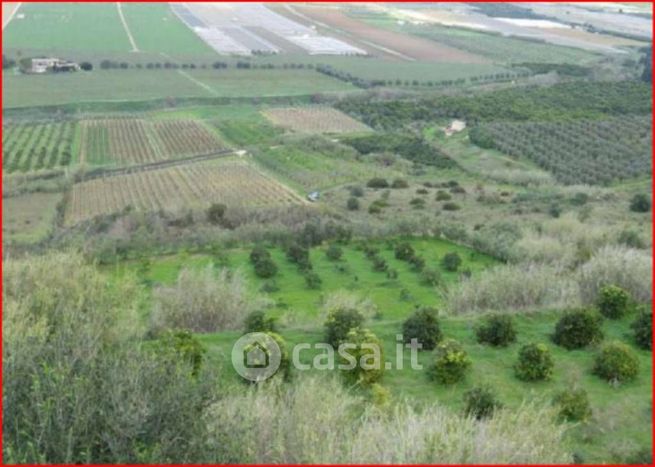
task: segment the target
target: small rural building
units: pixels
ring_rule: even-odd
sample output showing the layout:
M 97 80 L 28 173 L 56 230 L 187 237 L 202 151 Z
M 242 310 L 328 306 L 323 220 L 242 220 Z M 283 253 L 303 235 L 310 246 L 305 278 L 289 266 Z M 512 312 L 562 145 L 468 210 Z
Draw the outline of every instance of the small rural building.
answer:
M 320 199 L 320 194 L 318 191 L 314 191 L 310 193 L 309 193 L 307 197 L 309 201 L 313 202 L 318 201 L 319 197 Z
M 31 73 L 45 73 L 50 71 L 57 72 L 67 72 L 78 71 L 80 68 L 77 63 L 57 58 L 32 58 L 31 63 Z

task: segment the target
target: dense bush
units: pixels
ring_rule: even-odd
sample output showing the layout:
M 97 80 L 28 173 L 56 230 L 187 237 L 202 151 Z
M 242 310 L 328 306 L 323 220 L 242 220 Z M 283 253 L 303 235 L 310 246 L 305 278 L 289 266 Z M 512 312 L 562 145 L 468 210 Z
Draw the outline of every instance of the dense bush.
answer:
M 537 381 L 550 379 L 553 373 L 554 362 L 549 350 L 546 345 L 540 343 L 538 344 L 526 344 L 520 349 L 518 361 L 514 368 L 516 376 L 520 379 L 526 381 Z
M 383 178 L 374 178 L 370 179 L 367 183 L 367 187 L 372 188 L 388 188 L 389 184 L 387 180 Z
M 263 360 L 259 360 L 258 355 L 253 355 L 257 358 L 255 366 L 245 367 L 247 381 L 256 383 L 271 382 L 273 377 L 278 377 L 286 381 L 291 380 L 291 358 L 289 354 L 288 347 L 283 337 L 274 332 L 268 331 L 264 333 L 274 341 L 274 345 L 264 340 L 259 340 L 246 345 L 243 349 L 244 354 L 249 353 L 256 349 L 264 352 Z M 263 381 L 259 380 L 258 370 L 263 366 L 268 366 L 267 363 L 271 357 L 272 352 L 279 353 L 280 357 L 279 365 L 273 374 Z M 270 349 L 269 345 L 272 347 L 277 344 L 277 349 Z
M 207 210 L 207 219 L 211 224 L 216 225 L 220 225 L 223 223 L 225 214 L 228 208 L 223 204 L 217 203 L 213 203 Z
M 643 194 L 635 194 L 631 200 L 630 205 L 630 210 L 634 212 L 643 213 L 650 212 L 651 208 L 651 202 L 647 195 Z
M 364 189 L 360 186 L 351 186 L 349 190 L 352 197 L 358 198 L 364 196 Z
M 511 316 L 500 314 L 494 314 L 485 318 L 483 322 L 476 330 L 476 335 L 478 343 L 483 343 L 498 347 L 504 347 L 516 341 L 517 334 Z
M 357 327 L 350 330 L 343 341 L 355 347 L 347 350 L 349 357 L 341 355 L 340 364 L 351 366 L 352 368 L 342 370 L 342 374 L 349 385 L 357 384 L 365 387 L 377 382 L 382 378 L 384 370 L 383 349 L 381 341 L 370 330 Z
M 247 315 L 244 321 L 244 333 L 263 332 L 276 332 L 275 318 L 268 317 L 264 311 L 260 310 L 255 310 Z
M 409 187 L 409 183 L 405 179 L 397 178 L 395 179 L 394 179 L 391 185 L 391 188 L 398 189 L 402 189 L 407 188 Z
M 452 199 L 452 195 L 442 190 L 438 190 L 435 196 L 435 200 L 438 201 L 449 201 Z
M 559 418 L 564 421 L 577 422 L 584 421 L 591 417 L 592 412 L 587 393 L 584 389 L 580 388 L 578 389 L 572 388 L 561 391 L 555 395 L 553 402 L 559 407 Z
M 460 205 L 456 204 L 458 203 L 450 202 L 446 202 L 442 205 L 442 209 L 446 211 L 456 211 L 461 209 Z
M 343 250 L 338 246 L 333 244 L 331 245 L 330 245 L 326 251 L 326 256 L 329 260 L 333 261 L 337 261 L 340 260 L 343 254 Z
M 286 256 L 289 261 L 297 265 L 301 269 L 311 269 L 311 265 L 309 255 L 309 250 L 306 248 L 298 244 L 292 244 L 287 248 L 286 252 Z
M 456 272 L 459 268 L 462 262 L 461 258 L 458 253 L 454 252 L 450 252 L 445 255 L 442 259 L 442 264 L 444 268 L 448 271 L 452 272 Z
M 212 332 L 237 329 L 241 327 L 244 316 L 261 306 L 260 300 L 253 299 L 247 289 L 247 282 L 240 272 L 233 273 L 223 269 L 217 272 L 211 267 L 203 269 L 182 269 L 174 285 L 157 287 L 153 292 L 154 307 L 151 316 L 151 326 L 153 333 L 172 329 L 188 329 L 195 332 Z
M 395 258 L 400 260 L 407 261 L 415 255 L 414 249 L 408 242 L 403 242 L 396 245 L 394 249 Z
M 345 339 L 351 329 L 361 327 L 364 321 L 364 316 L 357 309 L 351 308 L 338 308 L 328 312 L 327 318 L 324 324 L 325 332 L 325 341 L 336 349 Z
M 360 206 L 359 201 L 356 197 L 350 197 L 347 201 L 347 202 L 346 206 L 348 210 L 353 211 L 359 210 Z
M 598 341 L 602 340 L 603 336 L 600 316 L 589 310 L 583 309 L 569 311 L 563 315 L 556 325 L 553 339 L 555 343 L 569 350 L 581 348 Z
M 438 286 L 441 282 L 441 274 L 437 269 L 433 269 L 429 268 L 430 269 L 424 269 L 421 273 L 421 278 L 420 276 L 421 281 L 424 285 L 433 286 Z
M 250 262 L 254 265 L 260 261 L 266 259 L 270 259 L 271 255 L 269 251 L 264 247 L 260 245 L 253 247 L 249 256 Z
M 416 255 L 414 255 L 408 259 L 409 264 L 411 265 L 413 270 L 419 272 L 423 271 L 423 270 L 425 266 L 425 261 L 423 257 Z
M 465 414 L 478 420 L 491 418 L 496 410 L 500 409 L 502 406 L 494 392 L 489 386 L 477 386 L 468 391 L 464 394 Z
M 403 339 L 405 343 L 410 344 L 412 339 L 416 339 L 422 346 L 421 348 L 425 350 L 433 350 L 437 344 L 443 337 L 437 316 L 438 313 L 436 309 L 428 308 L 421 308 L 413 313 L 403 324 Z
M 443 384 L 449 385 L 461 381 L 464 377 L 471 365 L 471 361 L 460 343 L 454 340 L 447 340 L 437 345 L 435 353 L 435 360 L 428 370 L 428 374 L 431 379 Z
M 255 273 L 258 277 L 263 278 L 270 278 L 276 275 L 278 271 L 277 265 L 275 263 L 271 258 L 263 258 L 256 262 L 254 266 Z
M 420 137 L 409 133 L 390 133 L 386 133 L 353 137 L 345 139 L 344 142 L 352 146 L 361 154 L 384 153 L 388 153 L 397 154 L 404 158 L 412 162 L 444 168 L 453 167 L 454 163 L 446 154 Z
M 627 292 L 619 287 L 612 285 L 608 285 L 600 288 L 597 304 L 598 308 L 602 315 L 609 319 L 620 319 L 629 312 L 629 296 Z
M 190 332 L 186 330 L 178 330 L 174 331 L 167 331 L 158 339 L 156 350 L 165 356 L 171 355 L 176 359 L 181 359 L 188 362 L 191 367 L 191 374 L 195 376 L 199 373 L 205 357 L 206 350 L 195 336 Z
M 652 340 L 653 318 L 652 311 L 643 310 L 639 314 L 636 320 L 632 323 L 632 327 L 635 343 L 641 348 L 645 350 L 652 350 Z
M 602 347 L 595 359 L 593 372 L 602 378 L 613 383 L 630 381 L 636 378 L 639 368 L 639 362 L 633 350 L 628 346 L 618 341 L 614 341 L 606 344 Z
M 304 274 L 305 283 L 308 289 L 321 289 L 322 281 L 319 275 L 313 271 L 306 271 Z

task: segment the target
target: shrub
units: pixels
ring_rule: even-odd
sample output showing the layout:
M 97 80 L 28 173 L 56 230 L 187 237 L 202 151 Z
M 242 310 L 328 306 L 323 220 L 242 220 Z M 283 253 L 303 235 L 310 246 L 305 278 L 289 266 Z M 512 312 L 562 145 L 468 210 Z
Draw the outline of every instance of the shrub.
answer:
M 345 365 L 354 364 L 353 368 L 342 370 L 342 374 L 348 383 L 360 385 L 365 387 L 377 382 L 382 378 L 385 367 L 384 367 L 382 343 L 370 330 L 357 327 L 350 330 L 343 341 L 355 347 L 349 348 L 347 352 L 350 358 L 341 355 L 340 363 Z
M 388 265 L 386 261 L 381 257 L 376 255 L 372 257 L 374 271 L 381 272 L 386 272 L 388 268 Z
M 453 202 L 447 202 L 442 205 L 442 209 L 446 211 L 455 211 L 461 209 L 461 207 L 457 204 Z
M 567 312 L 560 319 L 556 325 L 553 339 L 556 344 L 569 350 L 581 348 L 598 341 L 602 340 L 603 336 L 601 326 L 600 317 L 588 310 L 581 309 Z
M 442 259 L 442 264 L 445 269 L 450 272 L 456 272 L 459 268 L 462 262 L 461 257 L 455 252 L 450 252 L 445 255 Z
M 195 336 L 190 332 L 186 330 L 179 330 L 175 331 L 166 331 L 157 343 L 157 351 L 165 355 L 173 355 L 180 358 L 184 361 L 190 364 L 192 375 L 197 376 L 201 368 L 206 350 Z
M 391 185 L 391 188 L 398 189 L 402 189 L 407 188 L 409 187 L 409 183 L 405 180 L 400 178 L 395 178 L 397 179 L 394 179 Z
M 335 245 L 330 245 L 326 251 L 326 256 L 328 259 L 332 261 L 336 261 L 340 260 L 343 254 L 343 251 L 339 246 Z
M 578 279 L 581 297 L 584 303 L 593 304 L 597 302 L 602 286 L 610 284 L 620 287 L 629 293 L 632 298 L 640 303 L 650 303 L 652 299 L 652 256 L 644 251 L 615 246 L 607 246 L 598 250 L 589 261 L 580 268 Z
M 369 214 L 378 214 L 382 212 L 383 207 L 386 207 L 385 203 L 379 200 L 377 200 L 370 204 L 368 210 Z
M 271 258 L 260 259 L 254 266 L 255 273 L 258 277 L 263 278 L 270 278 L 276 275 L 278 271 L 277 266 Z
M 388 188 L 389 184 L 387 180 L 383 178 L 376 177 L 371 179 L 367 182 L 367 187 L 372 188 Z
M 639 314 L 636 320 L 631 325 L 633 332 L 635 343 L 641 348 L 645 350 L 652 350 L 652 330 L 653 326 L 652 311 L 643 310 Z
M 247 315 L 244 321 L 244 333 L 263 332 L 276 332 L 275 319 L 271 317 L 267 317 L 265 312 L 261 310 L 255 310 Z
M 599 294 L 597 301 L 598 308 L 602 315 L 609 319 L 620 319 L 628 312 L 629 304 L 629 296 L 627 292 L 619 287 L 612 285 L 608 285 L 601 288 Z
M 617 240 L 619 244 L 625 245 L 626 247 L 638 249 L 642 249 L 646 248 L 646 243 L 639 233 L 633 230 L 624 230 L 620 232 Z
M 636 378 L 639 368 L 639 363 L 636 355 L 627 345 L 618 341 L 614 341 L 604 345 L 596 357 L 594 366 L 593 373 L 602 378 L 613 383 L 630 381 Z
M 587 393 L 584 389 L 578 389 L 570 388 L 562 391 L 556 394 L 553 401 L 559 408 L 558 418 L 564 421 L 577 422 L 584 421 L 591 417 L 592 412 Z
M 421 271 L 424 269 L 425 265 L 425 260 L 421 257 L 417 255 L 413 255 L 408 261 L 412 266 L 412 268 L 416 271 Z
M 498 400 L 493 390 L 487 386 L 479 386 L 467 391 L 464 395 L 464 401 L 465 407 L 464 411 L 467 416 L 480 420 L 492 417 L 495 411 L 501 408 L 502 404 Z
M 224 204 L 216 203 L 212 203 L 207 210 L 207 220 L 213 225 L 222 225 L 224 218 L 227 208 Z
M 297 265 L 302 269 L 311 269 L 311 265 L 309 257 L 309 253 L 308 249 L 298 244 L 293 244 L 288 247 L 286 252 L 286 256 L 289 261 Z
M 412 339 L 416 339 L 422 346 L 421 348 L 425 350 L 433 350 L 437 344 L 443 338 L 437 316 L 437 310 L 430 308 L 421 308 L 413 313 L 403 324 L 403 338 L 405 343 L 410 344 Z
M 271 254 L 267 249 L 262 246 L 258 245 L 259 246 L 254 247 L 249 256 L 250 261 L 253 265 L 264 259 L 271 259 Z
M 239 271 L 231 273 L 224 269 L 216 273 L 211 266 L 200 270 L 183 268 L 174 285 L 157 287 L 152 294 L 154 303 L 151 319 L 151 328 L 155 333 L 169 329 L 187 329 L 197 333 L 239 329 L 244 317 L 253 310 L 261 307 L 261 300 L 251 298 L 245 278 Z
M 291 360 L 286 342 L 278 333 L 268 331 L 270 332 L 265 332 L 277 345 L 280 355 L 280 362 L 278 367 L 271 376 L 262 382 L 270 382 L 272 377 L 280 377 L 287 381 L 291 380 Z M 254 349 L 255 345 L 266 354 L 266 361 L 262 362 L 260 363 L 266 367 L 265 363 L 270 359 L 271 351 L 267 346 L 268 342 L 264 341 L 259 341 L 256 343 L 252 343 L 244 347 L 243 352 L 247 353 Z M 249 380 L 259 382 L 257 379 L 257 373 L 250 375 Z M 244 369 L 248 372 L 250 367 L 257 370 L 259 366 L 247 367 Z
M 476 329 L 476 335 L 478 343 L 485 343 L 497 347 L 505 347 L 516 341 L 517 334 L 514 325 L 513 320 L 509 315 L 494 314 L 485 318 L 484 322 Z
M 321 287 L 322 283 L 320 276 L 316 273 L 312 271 L 306 271 L 304 277 L 307 288 L 312 289 L 318 289 Z
M 448 385 L 456 383 L 462 380 L 471 365 L 471 361 L 461 345 L 456 340 L 447 340 L 437 345 L 434 362 L 428 371 L 429 377 L 437 382 Z
M 648 213 L 651 209 L 651 202 L 648 196 L 644 194 L 635 194 L 631 200 L 630 205 L 630 210 L 634 212 L 643 213 Z
M 438 190 L 436 194 L 435 199 L 437 201 L 449 201 L 452 199 L 452 195 L 442 190 Z
M 439 271 L 435 269 L 426 269 L 421 272 L 421 281 L 424 285 L 433 286 L 438 285 L 441 281 L 441 275 Z
M 354 186 L 350 188 L 350 193 L 352 197 L 357 197 L 355 198 L 363 197 L 364 195 L 364 190 L 362 187 L 358 186 Z
M 419 188 L 416 190 L 416 194 L 422 195 L 426 195 L 430 192 L 427 189 L 423 188 Z
M 360 206 L 359 201 L 358 199 L 354 197 L 350 197 L 347 201 L 347 205 L 346 206 L 348 210 L 353 211 L 359 210 Z
M 403 242 L 396 245 L 394 250 L 395 258 L 400 260 L 407 261 L 414 256 L 415 253 L 413 248 L 408 242 Z
M 527 344 L 523 346 L 519 352 L 518 362 L 515 366 L 515 373 L 518 378 L 525 381 L 537 381 L 550 379 L 553 372 L 554 363 L 549 350 L 546 345 L 540 343 L 538 344 Z
M 589 198 L 589 194 L 582 192 L 577 192 L 572 196 L 571 200 L 571 204 L 578 206 L 580 206 L 584 205 L 588 202 Z
M 336 348 L 342 343 L 350 331 L 351 329 L 359 327 L 364 323 L 364 316 L 357 310 L 353 308 L 343 308 L 330 311 L 324 324 L 325 330 L 325 339 L 327 343 Z
M 417 209 L 423 209 L 425 206 L 425 200 L 421 198 L 413 198 L 410 202 L 409 204 L 414 208 Z

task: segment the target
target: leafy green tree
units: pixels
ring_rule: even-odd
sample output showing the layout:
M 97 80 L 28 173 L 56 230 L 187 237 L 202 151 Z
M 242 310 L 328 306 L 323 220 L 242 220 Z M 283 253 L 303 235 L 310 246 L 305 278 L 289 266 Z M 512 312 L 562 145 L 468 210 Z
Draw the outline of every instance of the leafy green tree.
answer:
M 446 385 L 454 384 L 462 380 L 471 365 L 471 361 L 467 354 L 459 342 L 449 339 L 437 345 L 434 362 L 428 369 L 428 376 L 433 380 Z
M 450 272 L 456 272 L 459 268 L 461 266 L 462 262 L 461 258 L 458 253 L 454 252 L 450 252 L 443 256 L 442 264 L 445 269 Z
M 420 308 L 411 315 L 403 324 L 403 337 L 404 343 L 409 344 L 413 338 L 417 340 L 423 350 L 432 350 L 443 337 L 437 316 L 437 310 L 432 308 Z
M 546 345 L 539 343 L 525 344 L 520 350 L 518 361 L 514 368 L 516 376 L 520 379 L 526 381 L 537 381 L 550 379 L 553 373 L 554 363 L 550 351 Z

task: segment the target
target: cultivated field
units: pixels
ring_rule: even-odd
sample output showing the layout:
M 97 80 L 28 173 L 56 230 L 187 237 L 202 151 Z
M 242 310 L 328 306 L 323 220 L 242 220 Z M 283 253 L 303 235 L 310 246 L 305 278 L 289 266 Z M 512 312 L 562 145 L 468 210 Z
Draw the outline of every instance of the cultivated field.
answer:
M 4 243 L 35 243 L 44 239 L 54 226 L 54 220 L 56 213 L 56 207 L 62 197 L 60 193 L 31 193 L 2 199 L 2 233 Z
M 229 161 L 185 165 L 178 167 L 140 172 L 86 181 L 73 186 L 65 217 L 66 224 L 71 225 L 100 216 L 119 212 L 129 207 L 146 211 L 171 210 L 182 208 L 207 207 L 211 202 L 222 203 L 230 207 L 270 207 L 306 203 L 303 199 L 288 188 L 243 162 L 233 160 Z
M 262 112 L 272 123 L 301 133 L 350 133 L 372 131 L 369 127 L 338 110 L 328 107 L 292 107 L 290 108 L 279 108 L 267 109 Z
M 176 157 L 215 153 L 227 147 L 204 125 L 194 120 L 168 120 L 152 122 L 146 120 L 129 118 L 84 121 L 81 125 L 81 161 L 97 164 L 112 162 L 134 164 L 152 162 Z
M 36 124 L 14 123 L 3 125 L 3 171 L 9 173 L 20 171 L 25 172 L 35 170 L 50 169 L 70 165 L 73 160 L 75 151 L 74 146 L 77 123 L 69 121 L 70 122 Z
M 573 122 L 533 123 L 492 123 L 483 127 L 493 140 L 495 147 L 507 154 L 514 157 L 524 156 L 534 161 L 541 167 L 553 173 L 560 182 L 568 184 L 605 184 L 611 181 L 645 176 L 651 172 L 652 124 L 650 117 L 629 117 L 597 121 L 580 120 Z
M 378 54 L 382 52 L 406 60 L 419 60 L 464 63 L 490 63 L 488 59 L 481 55 L 477 55 L 442 44 L 438 44 L 422 39 L 382 29 L 352 18 L 341 11 L 334 8 L 307 6 L 292 6 L 295 10 L 305 17 L 310 19 L 318 24 L 323 24 L 345 32 L 366 44 L 377 49 Z

